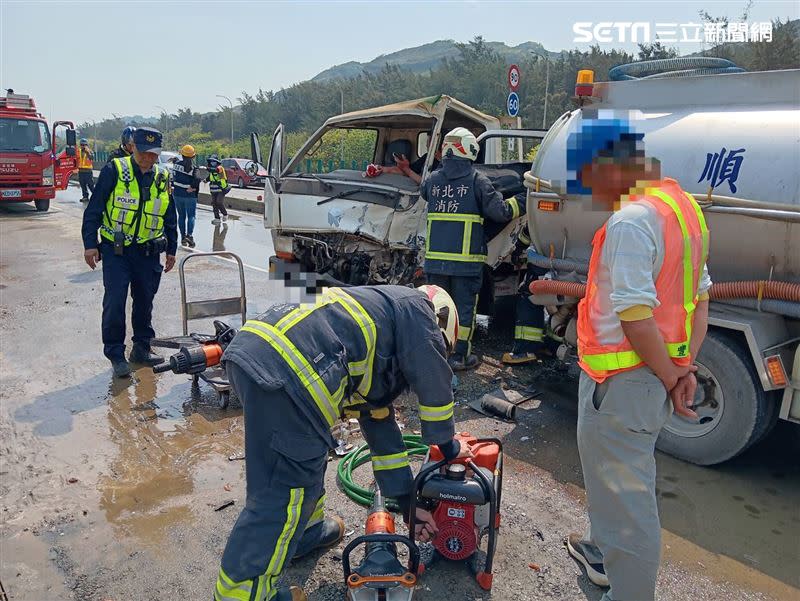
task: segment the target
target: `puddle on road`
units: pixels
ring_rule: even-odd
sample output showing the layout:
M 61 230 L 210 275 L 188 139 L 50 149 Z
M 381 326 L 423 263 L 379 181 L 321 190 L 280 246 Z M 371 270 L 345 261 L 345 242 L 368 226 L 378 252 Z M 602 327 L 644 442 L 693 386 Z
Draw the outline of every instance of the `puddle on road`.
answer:
M 205 252 L 214 251 L 231 251 L 239 255 L 246 264 L 264 269 L 268 269 L 268 258 L 274 254 L 271 234 L 263 225 L 262 216 L 254 214 L 243 214 L 239 215 L 231 213 L 226 223 L 212 224 L 213 214 L 210 210 L 203 210 L 198 208 L 197 219 L 193 236 L 197 244 L 196 250 Z
M 209 488 L 222 489 L 222 472 L 228 463 L 227 456 L 241 452 L 243 445 L 243 430 L 240 410 L 217 410 L 215 392 L 202 384 L 200 391 L 193 391 L 189 379 L 179 382 L 173 377 L 161 378 L 145 370 L 138 370 L 136 382 L 111 392 L 108 414 L 109 439 L 116 449 L 108 464 L 108 472 L 100 477 L 97 487 L 101 494 L 99 506 L 111 524 L 145 543 L 157 546 L 171 526 L 193 520 L 190 496 Z

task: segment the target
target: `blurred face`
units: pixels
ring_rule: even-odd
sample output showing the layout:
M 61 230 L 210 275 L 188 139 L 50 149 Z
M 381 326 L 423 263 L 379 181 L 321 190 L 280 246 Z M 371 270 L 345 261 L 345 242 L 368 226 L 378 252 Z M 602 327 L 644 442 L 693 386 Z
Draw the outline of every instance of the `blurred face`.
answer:
M 593 203 L 599 203 L 598 209 L 607 210 L 615 209 L 615 203 L 618 203 L 623 195 L 637 192 L 636 188 L 643 187 L 648 183 L 661 179 L 660 168 L 660 162 L 656 159 L 644 156 L 643 146 L 636 150 L 628 152 L 615 148 L 611 153 L 604 153 L 596 157 L 580 170 L 580 177 L 585 187 L 591 190 Z
M 134 143 L 131 141 L 123 145 L 123 147 L 129 154 L 133 154 L 135 147 Z
M 153 165 L 158 162 L 159 155 L 157 153 L 149 152 L 141 152 L 135 149 L 134 146 L 133 158 L 139 166 L 143 173 L 152 169 Z

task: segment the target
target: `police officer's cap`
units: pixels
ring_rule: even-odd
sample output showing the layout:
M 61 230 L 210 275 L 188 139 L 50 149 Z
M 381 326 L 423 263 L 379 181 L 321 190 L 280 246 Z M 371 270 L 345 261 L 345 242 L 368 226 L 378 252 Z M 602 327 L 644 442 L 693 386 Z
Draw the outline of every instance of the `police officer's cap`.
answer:
M 150 152 L 158 154 L 162 151 L 162 134 L 157 129 L 142 127 L 136 129 L 133 136 L 133 141 L 136 147 L 139 152 Z

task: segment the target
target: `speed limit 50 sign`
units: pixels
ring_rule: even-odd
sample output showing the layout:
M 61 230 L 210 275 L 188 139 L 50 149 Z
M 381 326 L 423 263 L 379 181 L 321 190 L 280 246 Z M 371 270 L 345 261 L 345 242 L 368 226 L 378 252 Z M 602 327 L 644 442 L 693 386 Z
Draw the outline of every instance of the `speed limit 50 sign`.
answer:
M 518 90 L 520 82 L 520 72 L 519 68 L 516 64 L 512 64 L 509 68 L 508 73 L 508 81 L 509 87 L 512 92 L 516 92 Z

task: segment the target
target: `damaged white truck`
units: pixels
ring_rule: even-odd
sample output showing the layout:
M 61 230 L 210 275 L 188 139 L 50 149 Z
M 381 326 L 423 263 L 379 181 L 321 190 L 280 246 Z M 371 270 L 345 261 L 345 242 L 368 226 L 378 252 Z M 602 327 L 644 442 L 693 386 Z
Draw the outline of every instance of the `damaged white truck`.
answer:
M 434 96 L 335 116 L 327 120 L 289 161 L 286 155 L 284 129 L 280 125 L 274 133 L 267 169 L 264 225 L 271 230 L 276 256 L 270 262 L 285 261 L 297 264 L 303 271 L 319 274 L 348 285 L 420 283 L 426 231 L 426 201 L 420 198 L 418 183 L 405 175 L 390 173 L 368 178 L 363 175 L 367 164 L 393 166 L 393 154 L 403 155 L 416 164 L 422 179 L 432 170 L 436 159 L 427 149 L 439 147 L 442 136 L 454 127 L 466 127 L 478 136 L 481 150 L 476 164 L 492 181 L 505 198 L 524 191 L 523 174 L 530 166 L 524 159 L 521 142 L 511 160 L 503 161 L 504 136 L 513 134 L 511 130 L 500 130 L 500 121 L 447 96 Z M 526 224 L 523 216 L 505 225 L 486 230 L 490 237 L 486 276 L 478 311 L 490 314 L 496 297 L 516 294 L 519 270 L 524 264 L 524 245 L 519 245 L 519 234 Z M 537 144 L 546 131 L 525 131 L 527 145 Z M 254 139 L 254 152 L 259 147 Z

